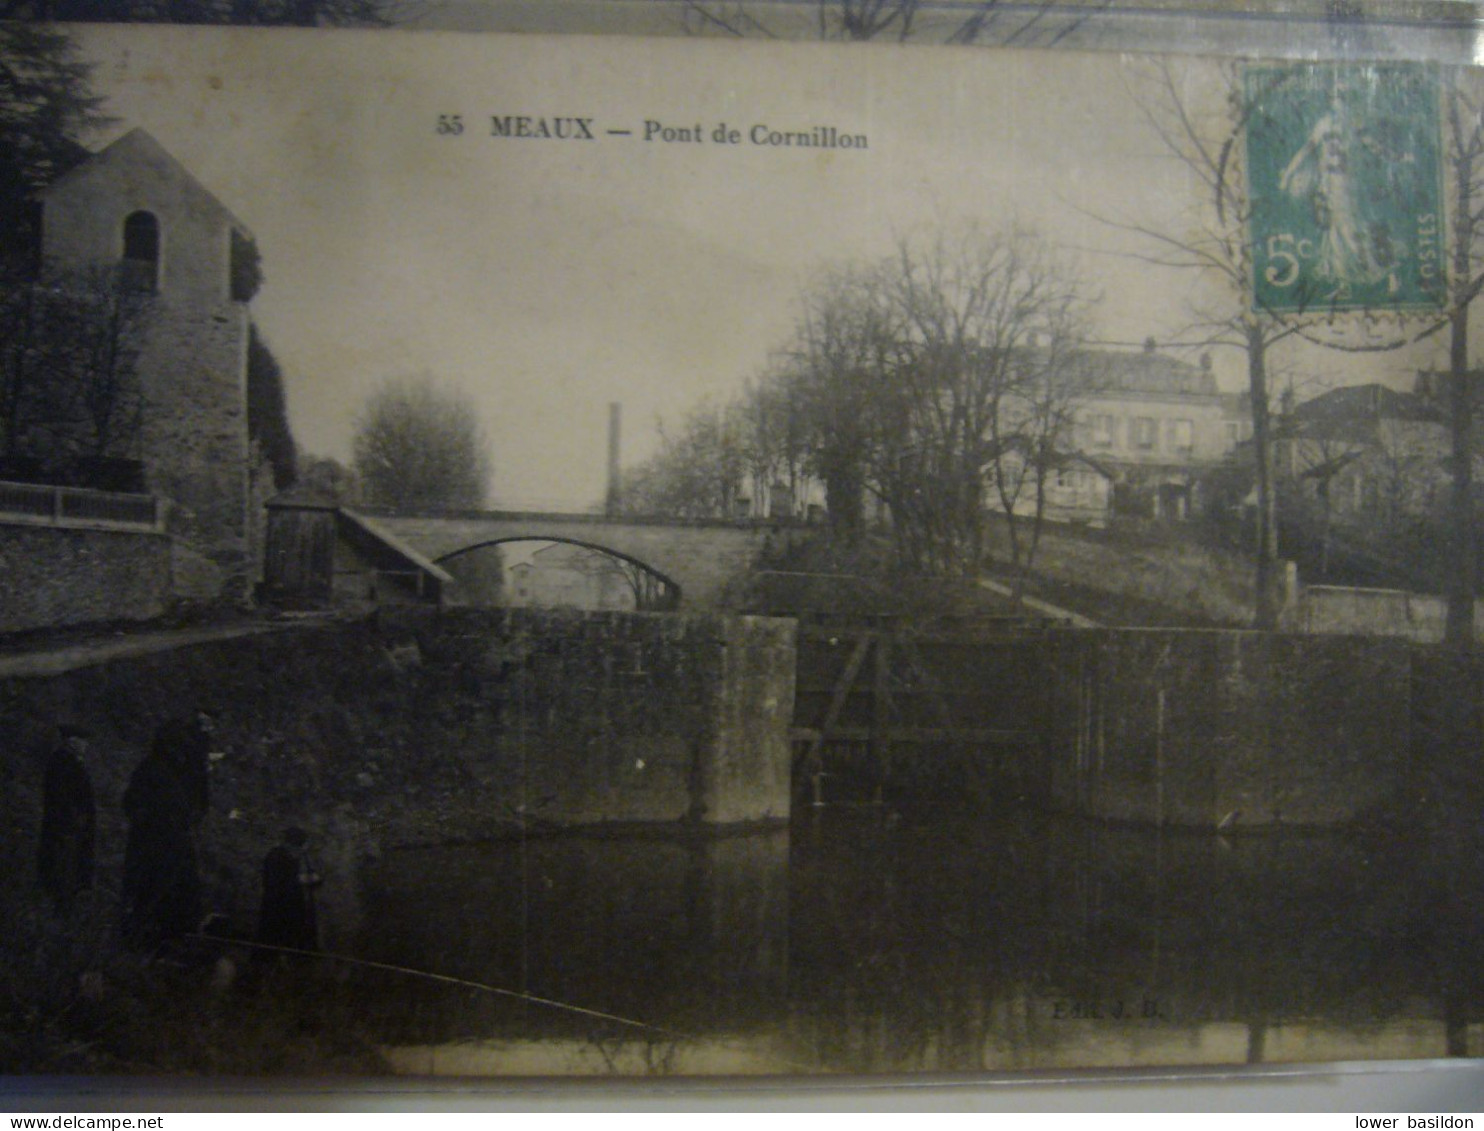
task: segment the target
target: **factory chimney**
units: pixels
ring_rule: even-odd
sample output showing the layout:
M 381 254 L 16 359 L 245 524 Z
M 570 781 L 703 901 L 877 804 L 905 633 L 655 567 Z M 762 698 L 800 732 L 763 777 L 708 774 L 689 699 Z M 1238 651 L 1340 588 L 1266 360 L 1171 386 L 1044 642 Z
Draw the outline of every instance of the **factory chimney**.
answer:
M 620 402 L 610 402 L 609 407 L 607 493 L 604 512 L 611 517 L 619 513 L 621 505 L 620 449 L 621 407 Z

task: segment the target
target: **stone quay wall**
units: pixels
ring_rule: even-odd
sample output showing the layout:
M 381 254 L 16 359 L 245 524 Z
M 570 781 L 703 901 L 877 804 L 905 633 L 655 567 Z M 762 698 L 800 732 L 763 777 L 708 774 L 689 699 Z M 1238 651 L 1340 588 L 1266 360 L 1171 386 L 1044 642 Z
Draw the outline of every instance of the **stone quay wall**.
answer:
M 148 620 L 164 614 L 172 599 L 172 543 L 166 535 L 151 531 L 126 531 L 0 523 L 0 633 L 125 620 Z
M 1400 637 L 1422 645 L 1442 642 L 1447 616 L 1447 601 L 1442 597 L 1399 590 L 1326 586 L 1305 586 L 1300 590 L 1298 600 L 1289 613 L 1292 630 L 1312 634 L 1355 634 Z M 1475 601 L 1474 626 L 1476 636 L 1484 637 L 1484 602 Z
M 323 901 L 353 900 L 360 863 L 385 848 L 628 824 L 698 832 L 784 822 L 789 815 L 789 726 L 793 696 L 794 622 L 764 619 L 532 610 L 409 610 L 362 621 L 298 626 L 113 660 L 54 675 L 0 679 L 0 786 L 7 800 L 0 861 L 20 883 L 9 894 L 33 891 L 43 764 L 60 722 L 85 724 L 95 735 L 88 757 L 99 809 L 98 900 L 116 903 L 126 831 L 120 803 L 128 779 L 162 720 L 204 704 L 218 712 L 221 758 L 211 771 L 211 806 L 198 840 L 208 905 L 250 925 L 257 909 L 258 863 L 287 824 L 309 829 L 326 875 Z M 327 906 L 327 921 L 354 921 Z
M 1309 637 L 1237 631 L 1100 630 L 1051 633 L 1047 643 L 1048 702 L 1046 740 L 1051 800 L 1060 807 L 1106 819 L 1231 829 L 1279 825 L 1334 825 L 1393 806 L 1408 787 L 1411 764 L 1412 653 L 1403 641 L 1368 638 Z

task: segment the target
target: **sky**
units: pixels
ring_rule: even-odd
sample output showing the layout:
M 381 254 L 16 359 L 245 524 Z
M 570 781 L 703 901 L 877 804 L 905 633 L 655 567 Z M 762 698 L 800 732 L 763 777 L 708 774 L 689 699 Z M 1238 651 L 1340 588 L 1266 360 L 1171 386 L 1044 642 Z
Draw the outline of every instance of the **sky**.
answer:
M 781 42 L 116 26 L 83 30 L 79 43 L 116 123 L 86 140 L 96 148 L 136 125 L 148 130 L 254 231 L 267 277 L 252 314 L 285 371 L 291 424 L 302 452 L 348 460 L 357 412 L 381 379 L 421 371 L 468 392 L 491 444 L 494 506 L 565 509 L 594 505 L 605 492 L 608 403 L 622 403 L 625 465 L 655 451 L 659 416 L 673 427 L 692 406 L 725 400 L 761 371 L 794 327 L 799 293 L 827 266 L 879 258 L 898 240 L 967 224 L 1028 226 L 1062 248 L 1100 299 L 1094 333 L 1108 342 L 1177 341 L 1186 327 L 1189 279 L 1115 255 L 1138 245 L 1093 215 L 1177 225 L 1195 190 L 1187 170 L 1167 158 L 1143 128 L 1127 88 L 1128 56 Z M 1419 355 L 1348 356 L 1313 349 L 1290 360 L 1302 383 L 1406 382 Z M 827 128 L 867 138 L 865 148 L 804 148 L 753 143 L 754 127 L 766 134 Z M 528 132 L 592 132 L 593 140 L 495 136 L 493 120 L 522 118 Z M 1243 357 L 1218 350 L 1215 369 L 1225 388 L 1242 387 Z M 438 132 L 439 115 L 459 115 L 462 133 Z M 738 131 L 738 141 L 717 141 L 717 127 Z

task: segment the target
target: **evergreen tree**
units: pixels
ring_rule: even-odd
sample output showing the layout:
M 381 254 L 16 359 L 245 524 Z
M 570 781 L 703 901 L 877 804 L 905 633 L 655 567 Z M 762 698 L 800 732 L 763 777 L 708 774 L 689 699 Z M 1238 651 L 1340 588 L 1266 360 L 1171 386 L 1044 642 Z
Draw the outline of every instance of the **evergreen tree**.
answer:
M 257 442 L 272 467 L 275 488 L 282 491 L 294 483 L 297 477 L 297 448 L 288 421 L 282 369 L 256 326 L 249 327 L 247 363 L 247 402 L 249 437 Z
M 0 261 L 13 268 L 32 269 L 39 241 L 38 218 L 32 195 L 88 155 L 78 137 L 108 120 L 100 113 L 102 99 L 92 94 L 89 85 L 91 67 L 78 59 L 71 38 L 57 29 L 26 23 L 0 24 Z

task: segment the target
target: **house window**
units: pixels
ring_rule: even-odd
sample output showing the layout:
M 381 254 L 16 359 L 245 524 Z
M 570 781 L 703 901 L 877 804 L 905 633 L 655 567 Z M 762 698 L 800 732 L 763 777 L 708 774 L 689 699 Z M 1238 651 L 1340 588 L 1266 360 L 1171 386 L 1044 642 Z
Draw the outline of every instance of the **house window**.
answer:
M 1101 446 L 1112 446 L 1115 442 L 1116 420 L 1111 414 L 1096 414 L 1091 419 L 1091 427 L 1092 443 Z
M 1142 449 L 1152 449 L 1156 446 L 1157 438 L 1157 422 L 1154 418 L 1138 417 L 1132 421 L 1132 431 L 1131 440 L 1134 447 Z
M 123 228 L 123 253 L 122 268 L 124 285 L 132 290 L 154 292 L 158 290 L 160 238 L 158 221 L 153 214 L 145 211 L 132 212 L 125 220 Z
M 1171 445 L 1174 450 L 1182 452 L 1189 452 L 1193 447 L 1193 422 L 1188 419 L 1177 419 L 1170 422 L 1169 431 Z

